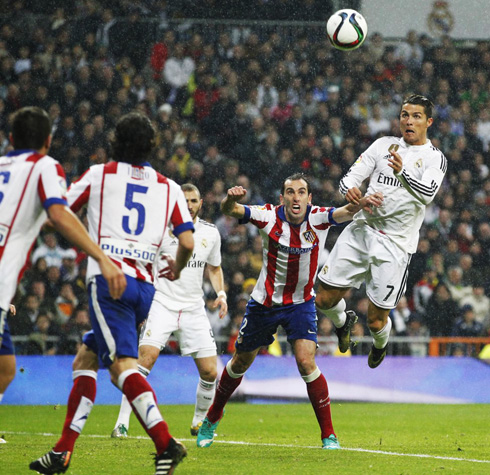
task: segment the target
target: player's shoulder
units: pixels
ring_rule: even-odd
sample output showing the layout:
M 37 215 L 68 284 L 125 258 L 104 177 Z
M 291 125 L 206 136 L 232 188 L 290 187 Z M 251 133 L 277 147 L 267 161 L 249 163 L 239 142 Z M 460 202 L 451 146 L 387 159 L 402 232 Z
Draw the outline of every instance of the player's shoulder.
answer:
M 390 146 L 395 145 L 402 146 L 402 141 L 400 137 L 389 135 L 390 136 L 386 136 L 380 137 L 373 142 L 373 145 L 378 146 L 382 146 L 386 145 Z
M 216 226 L 214 224 L 199 218 L 199 219 L 198 223 L 203 225 L 207 230 L 213 229 L 217 231 L 218 230 Z
M 429 145 L 427 148 L 426 153 L 430 161 L 432 166 L 435 166 L 441 169 L 445 173 L 447 170 L 447 159 L 442 151 L 435 146 L 429 140 Z

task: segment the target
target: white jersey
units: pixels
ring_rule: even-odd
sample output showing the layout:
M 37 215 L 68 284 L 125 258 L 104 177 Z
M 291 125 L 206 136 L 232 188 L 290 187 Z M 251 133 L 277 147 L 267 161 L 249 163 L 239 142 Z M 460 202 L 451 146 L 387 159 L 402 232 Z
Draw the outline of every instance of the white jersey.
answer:
M 15 293 L 17 284 L 21 277 L 30 252 L 43 224 L 47 218 L 46 210 L 53 204 L 61 204 L 66 205 L 66 183 L 64 171 L 59 163 L 51 157 L 46 155 L 41 155 L 34 151 L 16 150 L 0 158 L 0 276 L 2 284 L 0 286 L 0 308 L 7 310 Z
M 153 282 L 153 264 L 166 229 L 170 224 L 176 236 L 184 231 L 193 229 L 192 220 L 188 210 L 184 194 L 178 184 L 157 172 L 148 164 L 135 166 L 122 162 L 112 162 L 105 164 L 92 166 L 79 180 L 70 186 L 67 197 L 71 209 L 76 212 L 84 205 L 88 205 L 88 221 L 89 233 L 93 240 L 99 244 L 102 249 L 123 271 L 127 275 L 148 282 Z M 102 272 L 94 259 L 88 259 L 87 279 Z
M 400 247 L 408 253 L 416 252 L 419 236 L 419 231 L 424 219 L 426 206 L 433 200 L 439 189 L 447 169 L 447 160 L 443 153 L 432 145 L 429 139 L 424 145 L 412 146 L 406 143 L 403 139 L 392 136 L 379 138 L 360 156 L 340 182 L 340 192 L 345 195 L 350 188 L 359 187 L 366 178 L 370 178 L 367 194 L 382 192 L 384 196 L 384 202 L 380 208 L 374 208 L 372 215 L 361 210 L 354 217 L 354 221 L 364 223 L 388 236 Z M 401 173 L 396 175 L 389 166 L 390 150 L 398 151 L 403 161 L 403 167 Z
M 203 301 L 203 277 L 205 265 L 221 266 L 221 238 L 216 226 L 197 218 L 195 225 L 194 240 L 195 244 L 193 253 L 186 266 L 182 271 L 179 280 L 173 281 L 163 278 L 158 279 L 158 272 L 167 264 L 159 259 L 155 271 L 155 282 L 156 292 L 154 298 L 170 310 L 183 310 L 202 305 Z M 167 230 L 164 237 L 161 248 L 161 253 L 169 254 L 175 258 L 178 244 L 178 240 L 171 231 Z

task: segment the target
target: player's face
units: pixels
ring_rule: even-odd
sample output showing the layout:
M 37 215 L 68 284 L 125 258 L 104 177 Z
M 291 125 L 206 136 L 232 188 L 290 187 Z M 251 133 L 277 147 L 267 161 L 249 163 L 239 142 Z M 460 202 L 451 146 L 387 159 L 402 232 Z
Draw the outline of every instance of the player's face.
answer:
M 309 194 L 307 190 L 307 184 L 303 179 L 291 181 L 287 180 L 285 183 L 285 188 L 284 195 L 280 194 L 280 202 L 284 207 L 287 220 L 291 223 L 295 224 L 299 224 L 304 220 L 307 210 L 307 206 L 311 201 L 311 193 Z
M 188 209 L 194 222 L 195 222 L 200 210 L 202 206 L 202 200 L 199 196 L 197 192 L 193 191 L 183 191 L 186 199 Z
M 400 114 L 400 129 L 403 138 L 408 145 L 422 145 L 426 143 L 427 139 L 427 130 L 433 123 L 433 118 L 428 118 L 424 112 L 424 107 L 420 105 L 410 104 L 404 104 Z

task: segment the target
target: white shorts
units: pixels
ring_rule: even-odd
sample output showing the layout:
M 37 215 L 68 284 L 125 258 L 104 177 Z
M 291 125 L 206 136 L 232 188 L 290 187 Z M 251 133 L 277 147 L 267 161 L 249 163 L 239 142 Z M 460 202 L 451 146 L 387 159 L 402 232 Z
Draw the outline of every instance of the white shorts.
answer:
M 367 225 L 353 222 L 344 229 L 337 240 L 325 264 L 318 276 L 319 280 L 331 286 L 344 288 L 349 287 L 359 288 L 365 281 L 367 297 L 377 306 L 384 309 L 394 309 L 405 291 L 408 274 L 408 267 L 411 256 L 396 245 L 389 237 Z
M 191 356 L 194 358 L 202 358 L 217 355 L 217 349 L 212 330 L 205 309 L 204 303 L 200 306 L 191 309 L 178 311 L 170 310 L 161 303 L 154 299 L 152 303 L 146 323 L 142 331 L 139 346 L 147 345 L 163 349 L 173 332 L 179 343 L 182 356 Z

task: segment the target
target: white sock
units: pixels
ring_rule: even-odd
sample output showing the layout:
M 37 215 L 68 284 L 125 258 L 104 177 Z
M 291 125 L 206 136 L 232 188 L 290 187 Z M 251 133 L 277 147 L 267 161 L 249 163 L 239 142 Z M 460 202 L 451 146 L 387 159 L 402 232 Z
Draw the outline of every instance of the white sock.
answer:
M 331 308 L 326 310 L 317 308 L 318 311 L 328 317 L 332 322 L 336 328 L 341 328 L 345 324 L 346 320 L 346 315 L 345 311 L 346 307 L 346 303 L 344 299 L 341 299 L 338 304 Z
M 2 402 L 3 396 L 5 394 L 1 393 L 0 394 L 0 404 Z
M 215 394 L 216 390 L 216 381 L 210 382 L 205 381 L 200 378 L 197 386 L 196 395 L 196 399 L 195 410 L 192 422 L 192 426 L 194 427 L 205 418 L 206 414 L 214 399 Z
M 373 338 L 373 343 L 375 348 L 380 349 L 384 348 L 387 345 L 389 338 L 392 326 L 392 320 L 388 317 L 386 325 L 378 332 L 374 332 L 370 331 Z
M 132 408 L 126 396 L 123 394 L 122 396 L 120 408 L 117 420 L 114 428 L 117 428 L 122 423 L 128 430 L 129 428 L 130 416 L 132 412 Z M 140 365 L 138 365 L 138 371 L 146 378 L 151 371 L 147 369 Z

